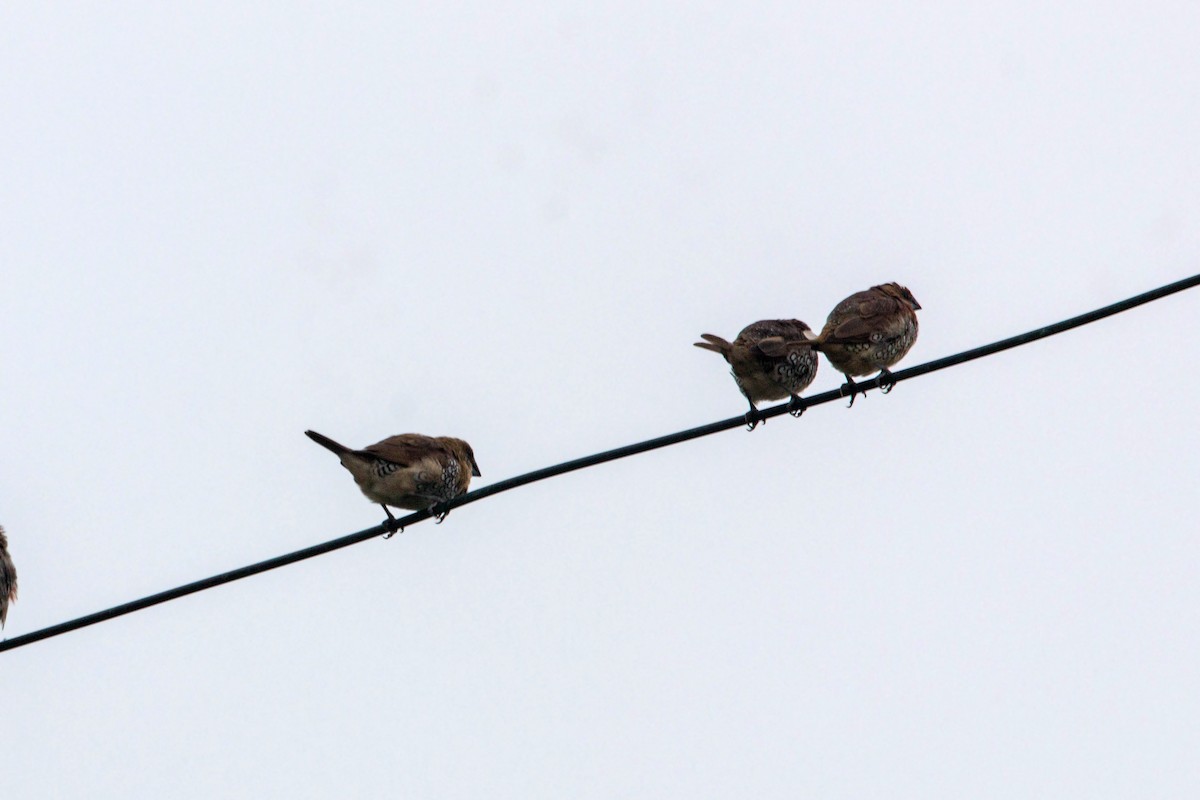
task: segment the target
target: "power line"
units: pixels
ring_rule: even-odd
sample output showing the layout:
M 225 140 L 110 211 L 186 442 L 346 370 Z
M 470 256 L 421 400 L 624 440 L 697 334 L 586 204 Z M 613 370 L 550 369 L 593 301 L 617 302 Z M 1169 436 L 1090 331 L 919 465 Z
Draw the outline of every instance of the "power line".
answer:
M 395 524 L 386 523 L 332 540 L 187 584 L 0 642 L 0 653 L 234 581 L 337 550 L 424 520 L 433 515 L 426 509 L 398 519 Z M 987 356 L 1079 327 L 1199 285 L 1199 274 L 1081 315 L 999 341 L 894 372 L 891 377 L 896 383 Z M 452 509 L 522 486 L 577 470 L 743 426 L 746 418 L 739 416 L 576 459 L 502 480 L 458 497 L 445 505 Z M 831 402 L 844 397 L 841 388 L 805 398 L 806 408 Z M 759 412 L 760 419 L 787 414 L 789 404 L 785 403 Z M 878 377 L 857 383 L 860 391 L 878 388 Z

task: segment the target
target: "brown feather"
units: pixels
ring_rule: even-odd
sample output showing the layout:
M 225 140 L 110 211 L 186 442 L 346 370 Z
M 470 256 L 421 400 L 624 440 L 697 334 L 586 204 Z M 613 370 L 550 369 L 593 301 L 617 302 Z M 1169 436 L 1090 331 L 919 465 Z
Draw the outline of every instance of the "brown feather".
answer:
M 772 336 L 759 340 L 753 347 L 766 356 L 776 358 L 785 356 L 788 350 L 788 343 L 782 336 Z
M 808 336 L 811 332 L 809 326 L 798 320 L 760 320 L 744 328 L 732 343 L 720 337 L 710 334 L 701 335 L 706 341 L 694 345 L 721 353 L 728 362 L 738 387 L 754 409 L 757 402 L 796 397 L 810 384 L 816 372 L 817 360 Z
M 366 498 L 385 506 L 421 510 L 466 493 L 471 477 L 481 475 L 471 446 L 463 440 L 451 437 L 433 437 L 412 433 L 393 436 L 360 450 L 351 450 L 320 434 L 307 430 L 310 438 L 338 454 L 342 464 L 350 473 Z
M 826 355 L 831 364 L 849 377 L 865 375 L 887 369 L 904 357 L 917 338 L 918 324 L 915 309 L 921 307 L 907 288 L 893 282 L 855 293 L 842 301 L 831 312 L 814 346 Z
M 872 320 L 861 317 L 854 317 L 840 324 L 825 338 L 824 342 L 836 343 L 867 342 L 876 328 Z
M 310 439 L 340 456 L 345 453 L 350 451 L 351 449 L 317 432 L 308 429 L 305 433 Z
M 16 601 L 18 594 L 17 575 L 13 561 L 7 549 L 7 540 L 3 527 L 0 525 L 0 629 L 5 625 L 9 604 Z
M 721 337 L 705 333 L 707 334 L 701 334 L 701 338 L 705 340 L 704 342 L 695 342 L 694 346 L 715 352 L 727 358 L 733 346 L 731 343 Z
M 420 434 L 403 434 L 390 437 L 368 447 L 356 452 L 364 457 L 381 459 L 404 466 L 409 466 L 435 453 L 453 458 L 453 453 L 438 439 Z

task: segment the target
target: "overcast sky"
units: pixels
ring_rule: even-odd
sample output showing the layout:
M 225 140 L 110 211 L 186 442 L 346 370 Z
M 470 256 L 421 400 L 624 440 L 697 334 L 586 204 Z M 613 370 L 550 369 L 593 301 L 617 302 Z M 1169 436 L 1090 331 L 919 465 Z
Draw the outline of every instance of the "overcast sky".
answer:
M 309 427 L 356 447 L 407 431 L 467 438 L 488 481 L 743 412 L 744 403 L 720 358 L 690 346 L 703 331 L 731 337 L 757 318 L 797 317 L 816 327 L 843 296 L 891 279 L 909 286 L 923 306 L 911 365 L 1043 325 L 1200 271 L 1200 7 L 1195 3 L 1004 3 L 477 4 L 473 3 L 5 3 L 0 12 L 0 510 L 22 589 L 3 633 L 10 637 L 379 523 L 381 517 L 333 456 L 302 436 Z M 899 385 L 895 391 L 642 455 L 503 494 L 430 524 L 0 655 L 4 800 L 72 797 L 287 798 L 1182 797 L 1200 793 L 1200 547 L 1195 510 L 1200 458 L 1193 352 L 1200 296 L 1195 290 L 1027 347 Z M 836 388 L 841 377 L 823 362 L 812 392 Z

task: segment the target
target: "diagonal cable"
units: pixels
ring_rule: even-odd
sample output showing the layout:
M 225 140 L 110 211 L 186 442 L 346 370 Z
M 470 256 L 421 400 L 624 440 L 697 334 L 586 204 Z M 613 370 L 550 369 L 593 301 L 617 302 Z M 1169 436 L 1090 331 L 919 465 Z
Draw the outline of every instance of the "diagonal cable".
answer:
M 322 543 L 285 554 L 37 630 L 0 642 L 0 653 L 195 593 L 327 553 L 377 537 L 393 529 L 386 523 Z M 1069 319 L 975 348 L 894 372 L 891 376 L 896 383 L 997 353 L 1079 327 L 1199 285 L 1200 278 L 1198 274 Z M 583 457 L 505 479 L 465 494 L 447 503 L 446 507 L 453 509 L 515 488 L 574 471 L 739 427 L 745 424 L 745 416 L 739 416 Z M 840 388 L 805 398 L 806 408 L 831 402 L 844 397 Z M 426 509 L 399 518 L 395 525 L 403 527 L 428 519 L 432 514 Z M 760 419 L 787 414 L 788 403 L 760 411 Z M 878 388 L 878 378 L 857 382 L 860 391 Z

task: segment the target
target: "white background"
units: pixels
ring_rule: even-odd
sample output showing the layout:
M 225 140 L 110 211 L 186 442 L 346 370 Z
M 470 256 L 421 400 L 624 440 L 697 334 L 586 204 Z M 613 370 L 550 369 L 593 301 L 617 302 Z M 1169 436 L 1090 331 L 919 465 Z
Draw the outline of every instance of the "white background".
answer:
M 731 337 L 756 318 L 799 317 L 815 327 L 844 295 L 890 279 L 909 285 L 925 309 L 910 365 L 1038 327 L 1200 271 L 1200 6 L 1190 3 L 1004 3 L 475 4 L 471 3 L 7 3 L 0 12 L 0 516 L 22 587 L 5 632 L 9 637 L 373 525 L 381 519 L 334 457 L 301 435 L 309 426 L 356 447 L 407 430 L 469 439 L 487 481 L 740 413 L 745 406 L 720 359 L 690 346 L 703 331 Z M 0 655 L 3 797 L 422 797 L 1183 797 L 1200 793 L 1200 546 L 1194 509 L 1200 463 L 1194 352 L 1200 295 L 1192 291 L 1006 354 L 901 384 L 896 391 L 613 463 L 495 497 L 431 524 Z M 823 363 L 812 392 L 836 388 L 840 376 Z

